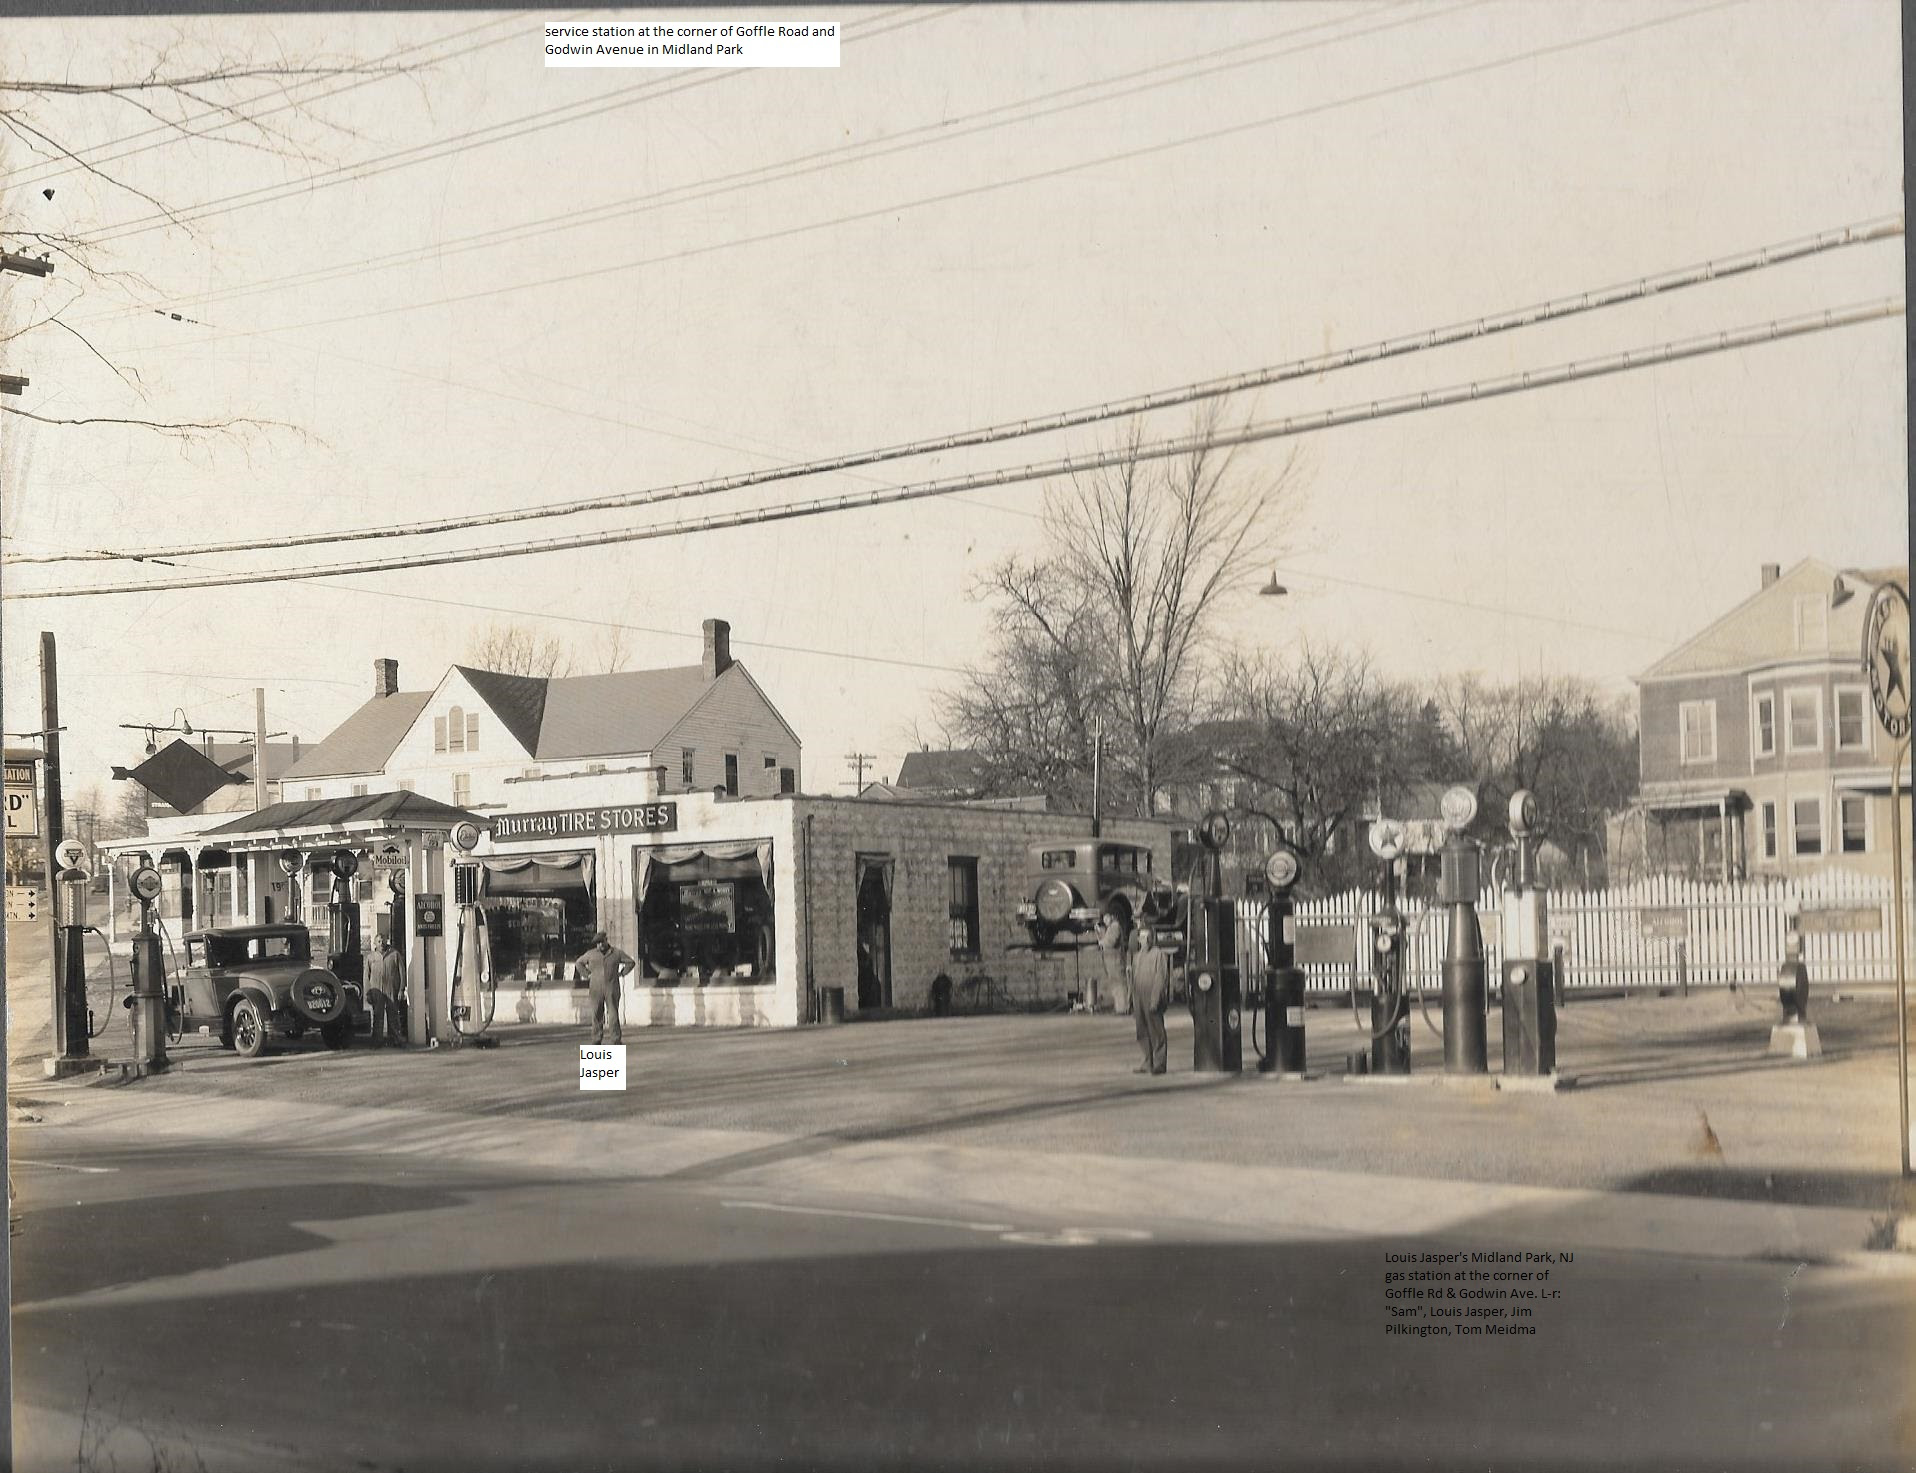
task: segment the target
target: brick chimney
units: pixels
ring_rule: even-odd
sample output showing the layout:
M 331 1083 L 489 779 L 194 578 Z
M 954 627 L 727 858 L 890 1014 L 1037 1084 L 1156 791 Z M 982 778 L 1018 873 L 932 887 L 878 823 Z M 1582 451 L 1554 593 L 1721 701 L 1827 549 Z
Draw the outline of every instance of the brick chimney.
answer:
M 376 698 L 388 697 L 396 693 L 398 688 L 398 661 L 389 657 L 374 660 L 375 678 L 374 694 Z
M 711 680 L 715 679 L 733 664 L 729 643 L 730 627 L 726 621 L 718 619 L 706 619 L 703 623 L 704 642 L 702 664 L 706 679 Z
M 1774 563 L 1766 563 L 1761 566 L 1761 585 L 1765 590 L 1775 583 L 1780 577 L 1780 564 Z

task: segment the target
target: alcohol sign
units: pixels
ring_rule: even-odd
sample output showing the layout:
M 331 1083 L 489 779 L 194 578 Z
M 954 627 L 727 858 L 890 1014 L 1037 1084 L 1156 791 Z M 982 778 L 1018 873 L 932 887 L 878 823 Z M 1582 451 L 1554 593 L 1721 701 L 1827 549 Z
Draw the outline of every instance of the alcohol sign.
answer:
M 7 838 L 35 838 L 40 834 L 34 763 L 6 762 L 4 766 L 5 834 Z

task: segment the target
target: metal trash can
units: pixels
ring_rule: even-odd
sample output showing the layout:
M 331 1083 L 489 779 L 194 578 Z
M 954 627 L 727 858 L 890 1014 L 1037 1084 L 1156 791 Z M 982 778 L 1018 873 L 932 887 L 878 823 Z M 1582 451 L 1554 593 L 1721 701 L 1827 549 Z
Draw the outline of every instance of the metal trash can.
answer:
M 826 987 L 819 990 L 817 1001 L 817 1022 L 822 1025 L 834 1025 L 843 1024 L 845 1018 L 844 991 L 843 987 Z

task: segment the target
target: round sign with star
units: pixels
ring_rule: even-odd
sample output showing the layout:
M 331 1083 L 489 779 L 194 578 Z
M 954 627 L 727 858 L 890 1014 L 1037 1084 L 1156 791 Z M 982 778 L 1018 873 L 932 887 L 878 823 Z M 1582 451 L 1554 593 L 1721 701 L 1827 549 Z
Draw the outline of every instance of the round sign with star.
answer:
M 1892 738 L 1901 739 L 1910 733 L 1910 687 L 1911 673 L 1909 604 L 1901 587 L 1886 583 L 1875 590 L 1865 623 L 1864 656 L 1873 700 L 1880 723 Z

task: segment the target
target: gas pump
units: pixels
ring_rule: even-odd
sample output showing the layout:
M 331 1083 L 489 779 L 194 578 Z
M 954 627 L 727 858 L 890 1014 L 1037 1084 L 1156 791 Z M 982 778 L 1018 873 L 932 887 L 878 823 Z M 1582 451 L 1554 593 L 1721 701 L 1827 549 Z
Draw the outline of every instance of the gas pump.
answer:
M 1503 895 L 1503 933 L 1502 1002 L 1504 1074 L 1522 1076 L 1549 1076 L 1555 1073 L 1555 1038 L 1554 965 L 1549 959 L 1546 889 L 1536 876 L 1533 843 L 1539 835 L 1537 807 L 1533 795 L 1526 789 L 1512 795 L 1508 812 L 1509 829 L 1516 846 L 1516 873 Z
M 1231 837 L 1228 816 L 1215 810 L 1203 820 L 1199 836 L 1207 852 L 1209 873 L 1203 899 L 1193 896 L 1186 940 L 1186 973 L 1194 1025 L 1194 1072 L 1242 1072 L 1241 981 L 1236 949 L 1235 903 L 1222 895 L 1220 851 Z
M 1403 851 L 1403 833 L 1396 821 L 1381 820 L 1371 826 L 1369 840 L 1373 852 L 1385 862 L 1382 910 L 1369 918 L 1373 942 L 1372 968 L 1373 980 L 1370 1026 L 1370 1072 L 1382 1075 L 1408 1075 L 1411 1071 L 1409 999 L 1406 984 L 1406 927 L 1397 894 L 1397 862 Z
M 458 1047 L 496 1047 L 497 1039 L 486 1035 L 494 1018 L 496 995 L 492 974 L 492 956 L 487 919 L 479 901 L 479 864 L 459 861 L 452 866 L 453 898 L 458 915 L 450 988 L 450 1016 Z M 477 844 L 478 834 L 473 825 L 461 824 L 453 834 L 455 848 L 466 854 Z
M 127 1000 L 133 1012 L 137 1061 L 145 1072 L 160 1072 L 170 1067 L 165 1047 L 167 999 L 161 942 L 153 923 L 153 912 L 162 890 L 161 874 L 150 865 L 141 865 L 131 876 L 130 887 L 140 906 L 139 928 L 134 938 L 132 956 L 132 996 Z
M 335 849 L 330 857 L 328 868 L 332 878 L 329 900 L 328 968 L 342 981 L 358 987 L 363 999 L 365 978 L 361 925 L 354 878 L 358 868 L 358 856 L 348 849 Z
M 56 857 L 63 866 L 55 875 L 56 920 L 63 933 L 60 951 L 60 994 L 65 1020 L 67 1059 L 88 1058 L 91 1027 L 87 1002 L 83 933 L 88 929 L 87 912 L 91 876 L 81 865 L 85 850 L 77 841 L 68 839 L 57 848 Z
M 1480 886 L 1480 851 L 1464 833 L 1477 814 L 1477 797 L 1468 787 L 1458 786 L 1446 791 L 1441 804 L 1443 818 L 1450 831 L 1440 856 L 1439 900 L 1450 912 L 1442 970 L 1443 1028 L 1446 1074 L 1487 1074 L 1487 964 L 1475 906 Z
M 1305 973 L 1295 965 L 1295 903 L 1291 892 L 1300 870 L 1294 853 L 1282 847 L 1267 858 L 1262 876 L 1269 891 L 1266 907 L 1266 964 L 1263 993 L 1265 1047 L 1258 1051 L 1258 1071 L 1300 1078 L 1306 1069 L 1306 1041 L 1304 1019 Z

